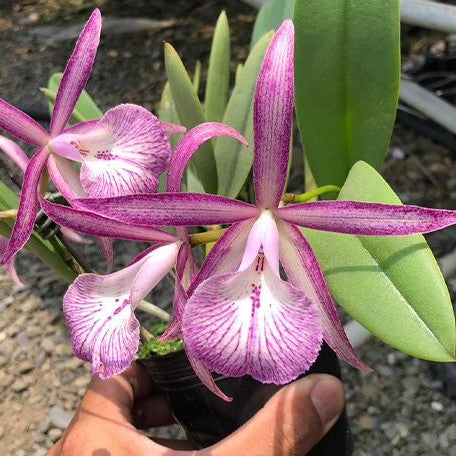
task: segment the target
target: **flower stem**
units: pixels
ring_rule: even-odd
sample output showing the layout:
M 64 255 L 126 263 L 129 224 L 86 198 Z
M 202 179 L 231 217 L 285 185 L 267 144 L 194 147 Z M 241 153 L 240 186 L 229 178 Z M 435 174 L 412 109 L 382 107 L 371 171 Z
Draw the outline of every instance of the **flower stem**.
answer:
M 191 234 L 189 236 L 191 246 L 194 247 L 215 242 L 220 239 L 221 236 L 225 233 L 226 229 L 219 229 L 217 230 L 212 230 L 205 232 L 201 233 Z
M 341 189 L 334 185 L 326 185 L 318 188 L 312 191 L 301 194 L 296 195 L 291 193 L 284 193 L 282 200 L 284 203 L 299 203 L 306 202 L 315 198 L 323 194 L 332 192 L 339 193 Z
M 0 220 L 12 218 L 16 218 L 18 210 L 16 209 L 8 209 L 10 210 L 5 210 L 0 212 Z

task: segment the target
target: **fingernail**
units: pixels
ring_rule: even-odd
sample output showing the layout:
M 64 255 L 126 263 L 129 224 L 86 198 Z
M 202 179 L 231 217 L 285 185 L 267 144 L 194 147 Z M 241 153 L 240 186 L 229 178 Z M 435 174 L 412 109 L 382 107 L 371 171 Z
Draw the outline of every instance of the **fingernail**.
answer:
M 310 398 L 318 414 L 323 425 L 328 424 L 341 413 L 343 406 L 341 399 L 340 385 L 335 380 L 327 379 L 320 379 L 314 386 L 311 392 Z

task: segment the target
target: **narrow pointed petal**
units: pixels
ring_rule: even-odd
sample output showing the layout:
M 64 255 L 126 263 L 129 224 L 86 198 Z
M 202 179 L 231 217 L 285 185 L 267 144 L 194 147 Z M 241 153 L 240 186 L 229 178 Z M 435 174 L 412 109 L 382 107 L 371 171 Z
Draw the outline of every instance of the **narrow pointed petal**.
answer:
M 227 224 L 236 222 L 255 217 L 259 210 L 256 206 L 240 201 L 216 195 L 192 193 L 165 193 L 161 194 L 141 194 L 110 198 L 94 198 L 77 200 L 78 206 L 111 218 L 135 225 L 152 226 L 189 226 Z
M 298 228 L 285 222 L 279 222 L 281 261 L 289 281 L 308 295 L 317 306 L 323 329 L 323 335 L 324 339 L 340 358 L 356 368 L 369 371 L 369 367 L 362 362 L 351 345 L 346 335 L 335 304 L 331 296 L 318 262 L 309 244 Z
M 106 262 L 106 271 L 105 269 L 106 275 L 112 271 L 114 263 L 114 258 L 113 239 L 106 237 L 96 237 L 96 241 L 100 248 L 103 256 Z
M 99 10 L 95 9 L 87 22 L 78 39 L 72 54 L 67 64 L 57 93 L 50 127 L 51 135 L 54 137 L 61 133 L 65 127 L 83 90 L 86 85 L 91 73 L 100 39 L 101 27 L 101 14 Z
M 296 225 L 319 230 L 358 235 L 387 236 L 400 236 L 432 232 L 456 224 L 456 211 L 450 210 L 424 208 L 419 206 L 391 205 L 350 201 L 321 201 L 313 203 L 305 203 L 287 206 L 276 210 L 276 214 L 284 220 Z
M 221 391 L 215 382 L 210 372 L 204 365 L 202 362 L 192 356 L 187 352 L 187 356 L 192 367 L 195 373 L 204 385 L 213 393 L 219 397 L 223 400 L 227 402 L 231 402 L 233 398 L 226 395 Z
M 159 265 L 161 259 L 171 268 L 170 261 L 167 255 L 169 251 L 169 244 L 154 250 L 140 260 L 118 272 L 104 276 L 93 274 L 84 274 L 78 277 L 68 290 L 64 298 L 63 309 L 70 329 L 72 346 L 75 354 L 83 360 L 91 362 L 93 367 L 92 372 L 104 379 L 121 372 L 130 365 L 136 354 L 139 343 L 139 324 L 133 312 L 137 304 L 169 270 Z M 173 248 L 177 255 L 178 247 Z
M 40 204 L 43 210 L 49 218 L 59 225 L 72 229 L 78 232 L 95 236 L 129 240 L 144 242 L 174 242 L 177 240 L 173 235 L 155 228 L 149 227 L 133 226 L 129 224 L 110 219 L 94 213 L 80 209 L 61 205 L 50 202 L 40 197 Z
M 180 192 L 182 189 L 182 179 L 187 166 L 192 156 L 199 148 L 202 144 L 210 139 L 222 136 L 229 136 L 247 145 L 246 141 L 241 134 L 232 128 L 224 124 L 214 122 L 210 123 L 204 123 L 197 126 L 190 130 L 179 143 L 175 149 L 168 173 L 167 184 L 167 192 Z
M 77 232 L 71 229 L 61 226 L 60 229 L 61 232 L 67 240 L 75 244 L 85 245 L 89 245 L 92 243 L 90 239 L 87 239 L 78 234 Z
M 57 189 L 64 197 L 68 202 L 72 203 L 77 198 L 85 198 L 87 195 L 81 185 L 79 178 L 79 172 L 73 164 L 73 163 L 65 158 L 52 154 L 51 153 L 47 164 L 47 168 L 52 181 Z
M 191 296 L 197 287 L 204 281 L 212 276 L 225 274 L 234 272 L 238 270 L 245 250 L 248 237 L 251 229 L 256 219 L 250 219 L 245 221 L 233 224 L 216 243 L 202 265 L 200 270 L 195 277 L 188 290 L 188 295 Z
M 25 284 L 22 282 L 17 274 L 15 267 L 15 257 L 14 257 L 10 259 L 6 265 L 7 270 L 9 278 L 13 281 L 14 284 L 20 288 L 24 288 Z M 8 241 L 4 238 L 0 236 L 0 256 L 3 255 L 3 254 L 6 249 Z
M 169 138 L 176 135 L 184 134 L 187 130 L 184 126 L 179 125 L 167 122 L 165 122 L 161 121 L 160 123 L 162 128 L 167 136 Z
M 250 375 L 255 379 L 264 383 L 284 384 L 290 382 L 309 369 L 318 355 L 322 341 L 322 332 L 317 311 L 311 300 L 301 291 L 281 279 L 273 272 L 263 254 L 259 254 L 256 261 L 247 269 L 241 272 L 210 277 L 200 285 L 189 299 L 185 308 L 182 323 L 183 339 L 189 352 L 199 360 L 209 369 L 226 376 L 235 377 Z
M 38 188 L 43 168 L 45 167 L 49 153 L 46 148 L 42 148 L 33 156 L 28 165 L 24 175 L 23 184 L 20 197 L 18 212 L 12 234 L 5 252 L 2 259 L 1 264 L 5 264 L 15 255 L 20 251 L 27 241 L 32 233 L 35 220 L 39 208 L 38 195 Z
M 173 301 L 173 318 L 164 332 L 160 337 L 160 340 L 165 341 L 174 340 L 181 337 L 181 324 L 184 307 L 188 298 L 185 290 L 191 282 L 192 276 L 190 269 L 191 264 L 194 260 L 190 257 L 192 253 L 190 245 L 185 241 L 180 247 L 177 259 Z
M 4 152 L 24 173 L 29 162 L 29 158 L 25 153 L 22 148 L 13 141 L 3 136 L 0 136 L 0 150 Z
M 254 107 L 254 154 L 253 175 L 257 204 L 262 207 L 277 207 L 284 190 L 288 167 L 293 116 L 294 88 L 294 29 L 291 20 L 286 20 L 278 30 L 268 49 L 261 68 L 256 88 Z
M 41 127 L 38 123 L 25 113 L 11 105 L 0 98 L 0 127 L 15 137 L 28 143 L 38 146 L 44 146 L 50 139 L 49 133 Z

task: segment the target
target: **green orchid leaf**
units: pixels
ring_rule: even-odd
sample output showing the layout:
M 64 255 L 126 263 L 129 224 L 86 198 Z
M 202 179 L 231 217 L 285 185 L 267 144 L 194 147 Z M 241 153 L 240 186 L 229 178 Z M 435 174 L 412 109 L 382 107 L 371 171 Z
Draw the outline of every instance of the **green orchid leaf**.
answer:
M 0 210 L 5 211 L 5 210 L 14 209 L 18 208 L 19 204 L 19 198 L 4 182 L 0 180 Z
M 101 118 L 103 113 L 87 92 L 84 89 L 75 107 L 70 123 L 76 123 Z M 50 104 L 50 112 L 52 112 L 57 91 L 64 73 L 54 73 L 49 80 L 47 89 L 42 89 L 43 93 L 48 97 Z
M 230 40 L 230 31 L 227 17 L 225 12 L 223 11 L 218 18 L 213 37 L 209 62 L 205 96 L 205 112 L 207 121 L 221 122 L 224 115 L 227 103 L 230 75 L 230 55 L 231 51 Z
M 400 23 L 399 0 L 391 0 L 363 2 L 358 0 L 296 0 L 294 15 L 296 34 L 295 76 L 296 82 L 296 111 L 302 142 L 313 174 L 319 186 L 330 184 L 342 186 L 352 165 L 359 160 L 366 161 L 378 170 L 383 162 L 392 131 L 397 107 L 400 71 Z
M 261 38 L 251 52 L 238 76 L 237 81 L 230 98 L 223 119 L 223 123 L 227 124 L 239 131 L 246 139 L 249 144 L 248 148 L 242 144 L 229 138 L 220 138 L 216 139 L 215 154 L 219 183 L 218 194 L 232 197 L 236 197 L 242 188 L 249 174 L 253 161 L 253 105 L 255 89 L 259 71 L 267 48 L 274 34 L 273 32 L 269 32 Z
M 200 84 L 201 80 L 201 76 L 202 68 L 201 61 L 198 60 L 195 65 L 195 67 L 193 79 L 193 84 L 196 95 L 197 94 L 199 93 Z
M 196 93 L 192 82 L 180 58 L 175 50 L 170 44 L 165 43 L 165 61 L 166 71 L 177 113 L 183 125 L 188 129 L 205 122 L 205 118 L 203 109 Z M 215 193 L 217 190 L 217 171 L 212 147 L 210 143 L 206 143 L 192 158 L 189 167 L 203 185 L 205 190 L 210 193 Z
M 293 17 L 293 12 L 295 0 L 271 0 L 262 6 L 255 21 L 251 41 L 251 49 L 265 33 L 271 30 L 277 30 L 284 20 Z
M 181 124 L 176 111 L 175 105 L 173 100 L 169 83 L 167 82 L 163 90 L 158 113 L 161 121 L 177 124 Z M 187 173 L 187 181 L 185 185 L 185 189 L 192 192 L 204 193 L 204 188 L 192 170 L 188 168 Z M 158 192 L 164 192 L 166 188 L 166 172 L 159 177 L 160 182 Z M 180 137 L 178 136 L 174 136 L 170 138 L 171 147 L 174 149 L 179 141 Z
M 241 76 L 243 68 L 243 64 L 241 64 L 239 63 L 236 68 L 235 79 L 235 85 L 239 83 Z
M 33 233 L 25 246 L 26 249 L 39 258 L 50 267 L 58 273 L 59 273 L 64 280 L 71 282 L 78 276 L 65 262 L 59 255 L 48 241 L 43 240 L 38 234 Z M 0 221 L 0 235 L 6 238 L 10 237 L 13 227 L 13 223 L 5 221 Z
M 434 257 L 423 236 L 389 237 L 352 236 L 311 230 L 303 230 L 316 254 L 322 267 L 332 294 L 341 307 L 376 337 L 399 350 L 419 358 L 442 362 L 454 360 L 456 335 L 454 315 L 446 284 Z M 379 174 L 370 165 L 359 161 L 353 167 L 337 199 L 394 204 L 401 204 L 400 200 Z

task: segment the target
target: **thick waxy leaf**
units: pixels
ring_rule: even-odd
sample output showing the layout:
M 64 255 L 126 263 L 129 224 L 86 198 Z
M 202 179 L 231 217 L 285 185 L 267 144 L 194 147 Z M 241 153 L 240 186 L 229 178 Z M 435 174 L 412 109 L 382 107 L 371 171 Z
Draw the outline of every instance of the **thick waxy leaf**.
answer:
M 327 184 L 342 185 L 352 165 L 359 160 L 364 160 L 376 168 L 382 164 L 392 130 L 397 106 L 400 66 L 400 25 L 399 0 L 372 1 L 364 2 L 357 0 L 296 0 L 294 18 L 296 29 L 296 111 L 302 140 L 311 169 L 319 186 Z
M 239 194 L 252 167 L 254 146 L 253 141 L 253 101 L 256 83 L 265 52 L 273 36 L 273 31 L 263 36 L 251 52 L 238 76 L 222 122 L 231 126 L 241 133 L 249 144 L 249 148 L 226 138 L 220 138 L 216 141 L 215 154 L 219 184 L 218 193 L 226 196 L 235 197 Z
M 271 0 L 262 6 L 256 18 L 251 40 L 251 47 L 253 47 L 263 35 L 265 33 L 269 31 L 278 29 L 284 20 L 292 18 L 295 0 Z
M 396 348 L 413 356 L 436 361 L 452 361 L 455 355 L 455 320 L 446 285 L 432 253 L 422 235 L 389 238 L 379 237 L 362 237 L 305 230 L 305 234 L 317 256 L 327 279 L 329 287 L 336 301 L 353 317 L 377 337 Z M 377 172 L 364 162 L 359 162 L 353 167 L 338 199 L 400 204 L 400 200 Z
M 205 96 L 205 112 L 207 121 L 221 121 L 225 112 L 227 103 L 230 74 L 230 31 L 226 14 L 223 10 L 219 17 L 214 32 L 209 62 Z
M 170 44 L 165 43 L 165 59 L 166 71 L 177 113 L 182 123 L 188 130 L 199 124 L 205 122 L 205 118 L 203 109 L 195 91 L 194 86 L 178 54 Z M 217 189 L 217 173 L 212 146 L 207 142 L 192 159 L 190 164 L 190 168 L 202 183 L 206 191 L 210 193 L 216 193 Z
M 83 90 L 75 107 L 70 123 L 83 122 L 94 119 L 98 119 L 102 117 L 103 113 L 96 104 L 87 92 Z M 43 89 L 43 93 L 48 97 L 52 111 L 57 91 L 64 73 L 54 73 L 49 80 L 47 89 Z

